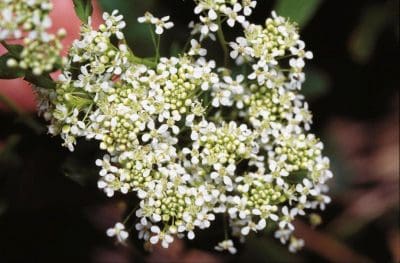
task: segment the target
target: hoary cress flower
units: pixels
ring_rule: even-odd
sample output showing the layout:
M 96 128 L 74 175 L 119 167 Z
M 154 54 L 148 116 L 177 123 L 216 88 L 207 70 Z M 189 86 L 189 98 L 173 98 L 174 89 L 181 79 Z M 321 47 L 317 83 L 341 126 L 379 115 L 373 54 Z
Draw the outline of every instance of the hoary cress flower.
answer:
M 324 209 L 329 202 L 327 180 L 332 177 L 328 158 L 322 155 L 323 145 L 316 136 L 309 131 L 312 115 L 300 91 L 305 78 L 303 70 L 307 60 L 312 58 L 312 53 L 305 50 L 305 44 L 300 38 L 296 24 L 274 13 L 261 25 L 251 23 L 248 19 L 256 5 L 257 1 L 196 0 L 195 14 L 199 17 L 198 22 L 190 22 L 191 36 L 188 49 L 176 57 L 164 57 L 154 60 L 137 58 L 128 47 L 122 30 L 126 25 L 118 11 L 103 14 L 104 23 L 94 30 L 89 23 L 82 25 L 79 39 L 74 41 L 55 89 L 36 88 L 39 95 L 39 111 L 49 123 L 49 134 L 61 136 L 66 147 L 73 151 L 80 137 L 97 141 L 105 156 L 95 162 L 99 169 L 98 187 L 110 197 L 116 194 L 136 193 L 140 201 L 135 212 L 137 219 L 134 228 L 146 244 L 158 244 L 167 247 L 177 238 L 194 239 L 199 231 L 211 227 L 219 215 L 225 219 L 225 235 L 215 248 L 235 253 L 234 240 L 244 241 L 251 233 L 274 229 L 274 236 L 284 244 L 289 243 L 289 251 L 298 251 L 305 242 L 293 236 L 295 219 L 317 209 Z M 30 68 L 37 74 L 50 70 L 55 62 L 51 54 L 59 49 L 58 37 L 46 34 L 46 29 L 51 25 L 48 15 L 51 5 L 48 1 L 11 1 L 1 0 L 0 39 L 26 37 L 26 48 L 17 67 Z M 242 28 L 243 34 L 228 42 L 230 56 L 235 63 L 249 70 L 235 75 L 230 69 L 218 66 L 214 60 L 208 58 L 202 41 L 208 38 L 214 39 L 217 32 L 221 33 L 222 26 Z M 160 35 L 173 26 L 168 16 L 158 18 L 147 12 L 138 22 L 153 24 L 152 30 Z M 118 223 L 106 233 L 123 243 L 129 235 L 123 223 Z M 42 56 L 41 65 L 35 64 L 38 56 Z M 52 43 L 47 51 L 41 47 Z

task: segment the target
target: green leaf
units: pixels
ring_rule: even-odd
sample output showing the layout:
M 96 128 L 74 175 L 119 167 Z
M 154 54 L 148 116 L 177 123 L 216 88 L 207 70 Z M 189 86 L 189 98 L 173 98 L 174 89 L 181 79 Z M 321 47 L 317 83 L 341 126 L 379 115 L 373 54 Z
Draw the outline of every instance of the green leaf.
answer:
M 16 45 L 8 44 L 4 41 L 1 41 L 1 43 L 9 52 L 9 54 L 16 58 L 20 58 L 20 55 L 23 50 L 23 46 L 21 45 Z
M 74 6 L 75 11 L 77 15 L 83 23 L 88 23 L 88 19 L 91 15 L 93 11 L 93 7 L 91 1 L 92 0 L 73 0 Z
M 13 79 L 23 77 L 25 76 L 25 72 L 24 70 L 17 67 L 13 68 L 12 68 L 7 65 L 7 61 L 10 59 L 14 59 L 18 60 L 23 49 L 23 46 L 19 45 L 10 45 L 5 42 L 6 41 L 1 41 L 1 43 L 9 52 L 5 54 L 0 57 L 0 79 Z
M 20 78 L 25 76 L 25 71 L 19 68 L 11 68 L 7 65 L 7 61 L 12 58 L 14 58 L 14 56 L 12 56 L 8 53 L 0 57 L 0 79 L 13 79 Z
M 396 1 L 389 1 L 377 4 L 375 3 L 368 6 L 362 11 L 362 14 L 357 26 L 350 37 L 349 46 L 349 50 L 352 57 L 355 61 L 362 64 L 368 62 L 375 48 L 381 33 L 384 29 L 392 23 L 399 24 L 396 20 L 397 14 Z
M 304 27 L 311 18 L 319 6 L 322 2 L 322 0 L 278 0 L 274 8 L 278 15 L 288 17 L 292 20 L 298 23 L 300 27 Z
M 56 85 L 49 75 L 35 75 L 30 72 L 26 72 L 26 74 L 24 80 L 25 80 L 37 86 L 50 89 L 55 88 Z

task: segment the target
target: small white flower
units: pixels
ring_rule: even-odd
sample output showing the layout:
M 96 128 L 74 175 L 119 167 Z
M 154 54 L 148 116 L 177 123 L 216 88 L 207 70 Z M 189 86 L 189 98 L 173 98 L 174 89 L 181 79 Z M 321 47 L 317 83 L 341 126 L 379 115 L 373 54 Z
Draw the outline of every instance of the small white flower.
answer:
M 230 27 L 234 27 L 236 22 L 241 23 L 241 24 L 245 22 L 245 17 L 241 15 L 238 14 L 238 13 L 242 8 L 242 7 L 239 3 L 235 3 L 237 4 L 234 4 L 233 9 L 229 7 L 227 7 L 223 8 L 222 12 L 228 17 L 227 22 L 227 23 Z
M 200 20 L 202 23 L 201 28 L 200 26 L 200 31 L 203 36 L 208 36 L 210 32 L 214 32 L 218 31 L 218 25 L 212 20 L 207 17 L 200 16 Z
M 129 236 L 128 232 L 126 230 L 125 232 L 125 227 L 122 223 L 118 222 L 117 222 L 113 228 L 109 228 L 106 232 L 107 236 L 112 237 L 114 237 L 115 236 L 120 243 L 124 242 Z
M 150 12 L 146 12 L 144 16 L 138 18 L 138 22 L 141 23 L 151 23 L 151 22 L 154 17 Z
M 255 0 L 242 0 L 243 12 L 244 15 L 246 16 L 250 16 L 252 13 L 252 9 L 254 9 L 256 7 L 257 3 Z
M 160 19 L 155 17 L 151 19 L 151 23 L 155 25 L 156 27 L 155 33 L 159 35 L 161 35 L 164 31 L 164 29 L 169 29 L 173 27 L 174 25 L 174 23 L 169 21 L 170 17 L 169 16 L 165 16 Z
M 206 56 L 207 52 L 207 50 L 201 47 L 200 43 L 197 40 L 193 39 L 190 41 L 191 47 L 191 48 L 188 53 L 189 55 L 194 56 L 198 55 L 201 56 Z
M 237 75 L 235 80 L 231 79 L 233 78 L 229 76 L 226 76 L 223 78 L 224 80 L 228 85 L 228 89 L 233 90 L 231 91 L 235 94 L 243 94 L 244 90 L 242 83 L 244 79 L 244 76 L 240 74 L 238 75 Z
M 303 248 L 305 243 L 303 239 L 298 239 L 292 236 L 290 239 L 289 247 L 289 251 L 293 253 L 297 252 L 298 251 Z
M 247 59 L 249 60 L 253 55 L 253 50 L 249 45 L 245 37 L 238 37 L 237 39 L 236 37 L 236 42 L 230 42 L 229 44 L 232 49 L 233 50 L 229 53 L 232 59 L 236 59 L 236 63 L 240 65 L 241 64 Z
M 156 17 L 151 14 L 150 12 L 146 12 L 144 16 L 138 18 L 138 22 L 141 23 L 146 23 L 155 25 L 155 33 L 159 35 L 161 35 L 164 31 L 165 29 L 169 29 L 173 27 L 174 25 L 174 23 L 169 21 L 170 17 L 169 16 L 165 16 L 161 18 Z
M 173 242 L 173 237 L 169 234 L 162 231 L 160 229 L 158 226 L 152 226 L 151 228 L 151 232 L 156 235 L 154 235 L 149 239 L 151 244 L 157 244 L 161 239 L 161 243 L 162 247 L 167 248 L 169 247 L 169 244 Z
M 234 244 L 232 240 L 228 239 L 229 240 L 223 240 L 221 243 L 220 241 L 216 247 L 215 245 L 215 249 L 218 251 L 222 251 L 226 250 L 230 252 L 232 254 L 236 254 L 237 250 L 234 246 Z
M 281 218 L 281 220 L 279 223 L 279 227 L 282 229 L 286 227 L 287 226 L 290 230 L 294 230 L 294 226 L 293 226 L 292 222 L 297 214 L 298 214 L 298 210 L 297 208 L 293 208 L 289 210 L 287 206 L 284 206 L 282 209 L 283 218 Z
M 281 243 L 284 244 L 288 241 L 293 231 L 288 229 L 279 229 L 274 233 L 274 237 L 280 240 Z
M 151 227 L 151 223 L 144 217 L 143 216 L 140 220 L 140 222 L 135 225 L 136 230 L 140 231 L 138 233 L 139 240 L 140 239 L 148 240 L 150 238 L 150 234 L 149 231 Z

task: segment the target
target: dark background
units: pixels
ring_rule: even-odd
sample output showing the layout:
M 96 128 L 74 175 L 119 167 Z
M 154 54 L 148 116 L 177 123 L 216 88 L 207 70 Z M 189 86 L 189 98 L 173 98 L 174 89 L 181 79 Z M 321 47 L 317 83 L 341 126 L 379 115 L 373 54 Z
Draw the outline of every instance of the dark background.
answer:
M 399 262 L 399 138 L 398 121 L 399 95 L 398 90 L 399 28 L 398 17 L 399 5 L 397 0 L 367 0 L 339 1 L 327 0 L 322 2 L 308 22 L 302 26 L 301 34 L 308 48 L 314 52 L 314 58 L 307 66 L 307 80 L 304 90 L 314 116 L 313 131 L 321 137 L 326 146 L 325 154 L 331 158 L 334 178 L 330 183 L 333 201 L 322 215 L 324 222 L 319 228 L 313 229 L 300 220 L 296 226 L 298 235 L 306 240 L 306 248 L 297 254 L 291 254 L 269 235 L 255 236 L 239 247 L 239 254 L 233 257 L 215 252 L 211 249 L 219 239 L 215 237 L 219 227 L 201 234 L 196 242 L 186 243 L 178 242 L 168 251 L 158 248 L 151 255 L 144 253 L 140 242 L 134 239 L 128 246 L 118 246 L 110 239 L 105 236 L 105 229 L 121 218 L 132 204 L 133 196 L 118 196 L 110 200 L 96 188 L 97 171 L 93 161 L 100 156 L 96 144 L 82 141 L 73 154 L 61 147 L 61 139 L 48 136 L 44 130 L 45 122 L 35 116 L 18 115 L 11 111 L 0 111 L 0 262 L 229 262 Z M 112 1 L 100 0 L 104 10 L 120 9 L 126 18 L 128 26 L 126 33 L 134 52 L 143 56 L 152 56 L 147 28 L 139 25 L 135 19 L 148 10 L 159 16 L 169 14 L 177 26 L 163 38 L 162 54 L 167 56 L 184 45 L 188 32 L 186 26 L 193 18 L 193 4 L 189 1 L 174 0 L 142 1 Z M 260 1 L 251 20 L 261 23 L 273 8 L 274 1 Z M 221 53 L 216 44 L 213 49 L 215 54 Z M 228 32 L 228 39 L 232 39 L 233 32 Z

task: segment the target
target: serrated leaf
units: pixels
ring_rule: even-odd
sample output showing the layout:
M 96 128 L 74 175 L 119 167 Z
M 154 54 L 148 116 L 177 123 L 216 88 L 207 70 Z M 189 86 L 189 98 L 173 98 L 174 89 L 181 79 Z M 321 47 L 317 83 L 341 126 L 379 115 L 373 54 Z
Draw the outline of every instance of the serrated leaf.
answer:
M 304 27 L 307 23 L 312 17 L 319 6 L 322 2 L 322 0 L 277 0 L 274 10 L 281 16 L 288 17 L 292 20 L 298 23 L 300 27 Z
M 7 61 L 11 58 L 14 58 L 14 56 L 12 56 L 8 53 L 0 57 L 0 79 L 13 79 L 20 78 L 25 76 L 25 71 L 19 68 L 11 68 L 7 65 Z
M 91 0 L 73 0 L 74 6 L 75 11 L 77 15 L 83 23 L 88 23 L 88 19 L 92 14 L 93 10 L 93 6 L 92 5 Z

